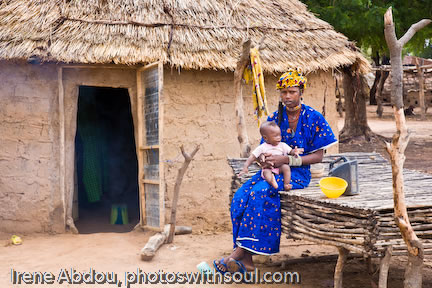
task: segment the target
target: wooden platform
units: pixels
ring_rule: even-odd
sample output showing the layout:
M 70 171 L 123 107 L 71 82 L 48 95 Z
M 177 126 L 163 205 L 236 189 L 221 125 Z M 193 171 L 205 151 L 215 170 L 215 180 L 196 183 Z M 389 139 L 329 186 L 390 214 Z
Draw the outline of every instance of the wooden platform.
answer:
M 357 158 L 359 177 L 359 194 L 355 196 L 342 196 L 336 199 L 329 199 L 321 191 L 318 185 L 319 178 L 312 180 L 308 188 L 286 192 L 280 192 L 281 197 L 282 231 L 290 238 L 312 241 L 318 243 L 343 247 L 353 252 L 361 253 L 367 256 L 378 257 L 383 256 L 385 246 L 393 245 L 393 255 L 406 255 L 406 247 L 401 237 L 393 217 L 393 199 L 391 165 L 378 153 L 346 153 L 337 155 L 326 156 L 323 162 L 326 170 L 324 176 L 328 171 L 328 163 L 342 155 L 351 160 Z M 409 217 L 417 236 L 422 239 L 426 254 L 432 254 L 432 175 L 415 171 L 404 169 L 405 194 Z M 248 175 L 239 178 L 237 175 L 241 169 L 245 159 L 229 159 L 230 166 L 235 170 L 232 185 L 232 191 L 236 191 L 246 180 L 258 170 L 258 166 L 253 167 Z

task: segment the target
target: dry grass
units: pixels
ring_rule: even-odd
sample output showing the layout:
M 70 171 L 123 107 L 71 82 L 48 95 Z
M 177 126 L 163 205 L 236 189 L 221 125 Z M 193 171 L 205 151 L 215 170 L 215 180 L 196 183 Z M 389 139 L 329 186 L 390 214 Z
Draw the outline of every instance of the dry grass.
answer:
M 264 70 L 268 72 L 282 72 L 291 67 L 297 67 L 307 72 L 332 69 L 353 64 L 360 72 L 369 71 L 369 64 L 354 45 L 343 35 L 337 32 L 327 23 L 317 18 L 307 10 L 306 6 L 297 0 L 177 0 L 171 1 L 157 0 L 69 0 L 0 0 L 0 59 L 26 59 L 34 55 L 45 61 L 55 61 L 69 63 L 110 63 L 131 65 L 148 63 L 160 60 L 165 63 L 189 69 L 216 69 L 233 70 L 241 51 L 242 42 L 249 38 L 256 42 L 265 34 L 265 47 L 261 53 Z

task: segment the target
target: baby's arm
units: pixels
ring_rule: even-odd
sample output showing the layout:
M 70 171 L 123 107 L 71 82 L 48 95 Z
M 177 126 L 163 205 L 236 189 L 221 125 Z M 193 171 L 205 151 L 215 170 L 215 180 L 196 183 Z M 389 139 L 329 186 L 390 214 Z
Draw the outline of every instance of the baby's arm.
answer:
M 248 158 L 244 164 L 242 171 L 239 174 L 239 176 L 244 175 L 242 174 L 248 173 L 248 167 L 257 159 L 252 153 Z
M 289 154 L 289 155 L 293 155 L 297 157 L 301 156 L 299 155 L 303 153 L 304 153 L 304 148 L 298 148 L 296 145 L 295 148 L 290 151 Z

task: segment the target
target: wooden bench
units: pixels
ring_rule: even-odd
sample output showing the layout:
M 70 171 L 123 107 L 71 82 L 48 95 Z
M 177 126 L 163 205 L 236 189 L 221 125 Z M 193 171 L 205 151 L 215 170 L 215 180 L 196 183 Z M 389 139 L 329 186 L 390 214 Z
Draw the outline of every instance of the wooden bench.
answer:
M 321 191 L 318 184 L 319 178 L 313 178 L 309 186 L 305 189 L 280 192 L 281 200 L 282 231 L 286 234 L 288 238 L 306 240 L 321 244 L 338 246 L 339 252 L 339 257 L 335 273 L 335 286 L 337 279 L 341 279 L 344 261 L 349 251 L 363 254 L 366 258 L 379 257 L 383 259 L 388 247 L 392 247 L 392 255 L 407 255 L 406 246 L 394 221 L 391 164 L 378 153 L 345 153 L 334 155 L 325 156 L 323 161 L 325 168 L 324 176 L 328 173 L 328 164 L 339 156 L 344 156 L 351 160 L 356 159 L 358 163 L 359 185 L 359 194 L 354 196 L 342 196 L 336 199 L 329 199 Z M 432 175 L 411 170 L 404 169 L 405 198 L 410 221 L 418 237 L 422 240 L 425 255 L 432 255 Z M 232 187 L 232 194 L 260 168 L 256 165 L 250 168 L 250 173 L 242 177 L 237 177 L 246 159 L 227 159 L 234 172 Z

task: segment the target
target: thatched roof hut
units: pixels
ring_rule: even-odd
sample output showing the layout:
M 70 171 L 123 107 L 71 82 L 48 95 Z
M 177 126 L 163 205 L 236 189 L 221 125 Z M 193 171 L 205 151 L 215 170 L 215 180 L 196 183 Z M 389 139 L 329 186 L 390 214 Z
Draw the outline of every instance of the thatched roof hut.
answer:
M 128 204 L 130 216 L 149 226 L 163 227 L 181 157 L 178 148 L 183 143 L 189 151 L 196 143 L 202 146 L 190 167 L 182 186 L 182 194 L 178 209 L 178 224 L 192 225 L 199 229 L 226 227 L 229 220 L 227 208 L 231 173 L 225 158 L 238 156 L 240 151 L 236 137 L 233 89 L 233 71 L 244 40 L 250 38 L 255 43 L 265 35 L 264 46 L 261 56 L 266 76 L 267 97 L 271 110 L 275 110 L 278 99 L 274 86 L 277 74 L 291 67 L 297 67 L 308 73 L 309 85 L 304 96 L 305 102 L 323 112 L 333 129 L 337 130 L 334 71 L 345 66 L 353 66 L 353 71 L 366 72 L 370 66 L 355 46 L 328 24 L 318 19 L 300 1 L 276 0 L 263 1 L 181 0 L 172 1 L 96 0 L 49 1 L 9 0 L 0 2 L 0 124 L 2 135 L 0 143 L 0 196 L 2 203 L 0 210 L 0 231 L 64 231 L 65 227 L 74 227 L 72 218 L 84 220 L 89 202 L 115 203 L 111 215 L 120 215 Z M 253 146 L 258 143 L 259 137 L 252 113 L 252 100 L 245 96 L 245 105 L 249 136 Z M 108 215 L 103 204 L 98 211 Z M 100 219 L 99 215 L 92 214 L 91 220 Z M 133 203 L 141 205 L 133 211 Z
M 0 59 L 26 59 L 37 56 L 41 60 L 68 63 L 109 63 L 133 65 L 158 61 L 187 69 L 210 69 L 233 70 L 241 49 L 241 43 L 248 38 L 259 40 L 264 34 L 266 46 L 261 55 L 264 69 L 269 72 L 282 72 L 291 67 L 298 67 L 306 72 L 331 69 L 356 63 L 362 71 L 368 70 L 368 65 L 355 46 L 343 35 L 334 31 L 331 25 L 317 18 L 299 1 L 224 1 L 205 0 L 161 1 L 132 1 L 77 0 L 73 1 L 2 1 L 0 12 Z

